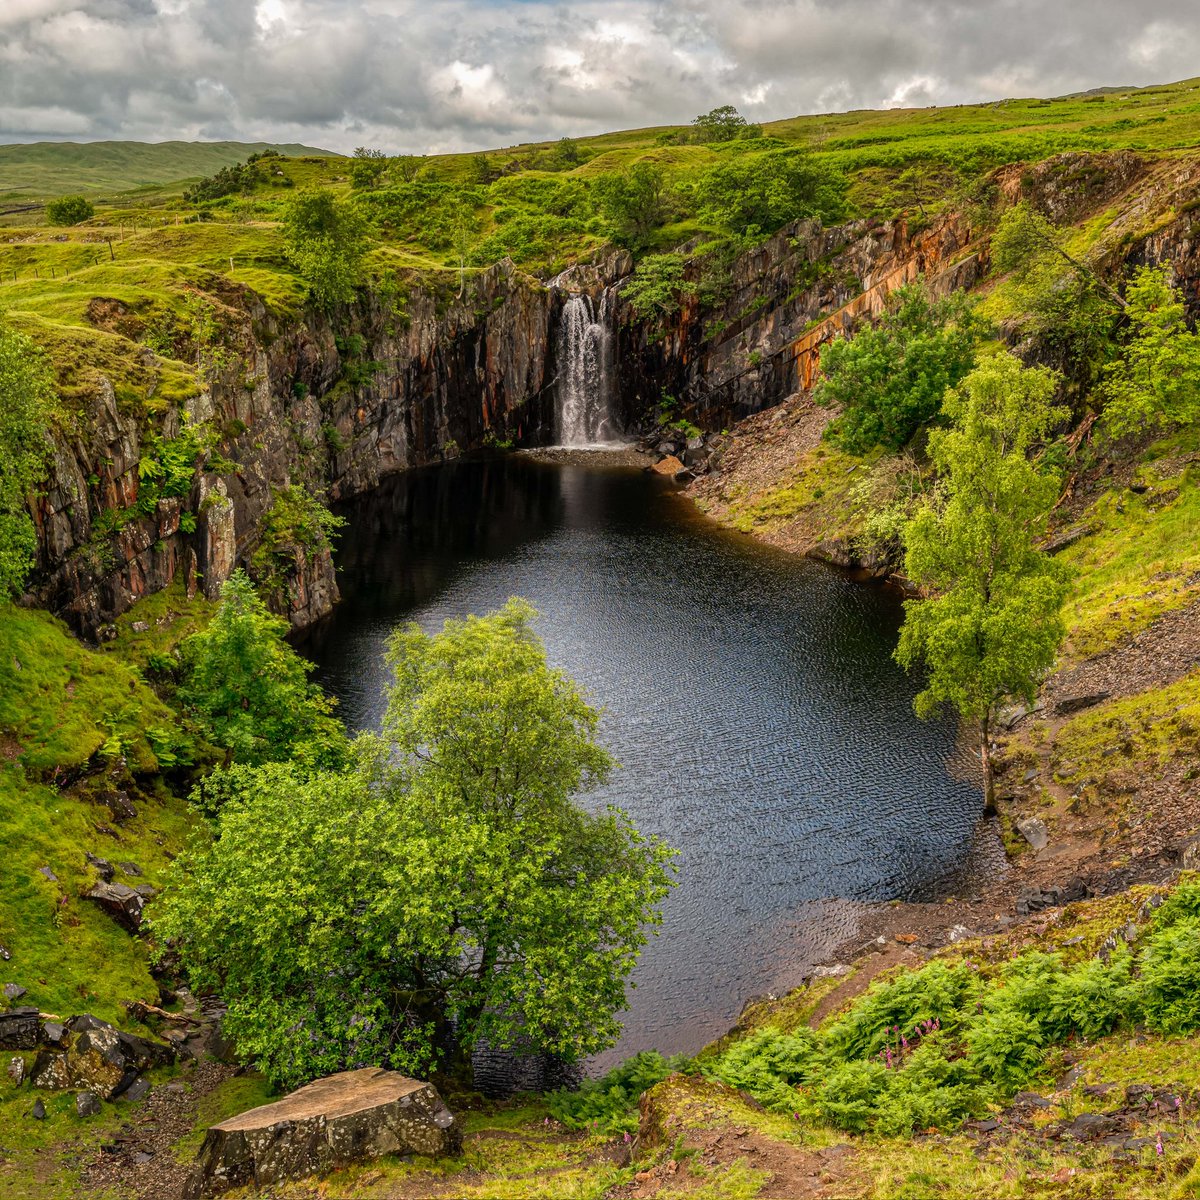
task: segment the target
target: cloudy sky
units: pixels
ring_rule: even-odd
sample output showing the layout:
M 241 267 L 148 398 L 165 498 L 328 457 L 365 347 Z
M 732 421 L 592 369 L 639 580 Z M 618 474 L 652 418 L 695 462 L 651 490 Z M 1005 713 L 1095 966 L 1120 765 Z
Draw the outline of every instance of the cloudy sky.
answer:
M 0 141 L 184 138 L 297 141 L 343 151 L 365 143 L 395 152 L 469 149 L 636 126 L 684 122 L 717 104 L 733 103 L 752 120 L 863 107 L 941 104 L 1019 95 L 1056 95 L 1091 87 L 1171 81 L 1200 73 L 1200 0 L 677 0 L 0 0 Z

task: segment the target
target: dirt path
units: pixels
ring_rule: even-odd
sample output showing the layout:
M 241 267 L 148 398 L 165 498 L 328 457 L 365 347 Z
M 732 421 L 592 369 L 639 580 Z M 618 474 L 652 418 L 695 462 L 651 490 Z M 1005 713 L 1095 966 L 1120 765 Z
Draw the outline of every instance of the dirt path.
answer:
M 82 1168 L 82 1178 L 87 1188 L 137 1200 L 178 1200 L 190 1169 L 175 1157 L 174 1146 L 195 1129 L 199 1100 L 235 1074 L 238 1068 L 204 1060 L 191 1065 L 179 1079 L 155 1089 L 135 1108 L 114 1139 L 108 1143 Z

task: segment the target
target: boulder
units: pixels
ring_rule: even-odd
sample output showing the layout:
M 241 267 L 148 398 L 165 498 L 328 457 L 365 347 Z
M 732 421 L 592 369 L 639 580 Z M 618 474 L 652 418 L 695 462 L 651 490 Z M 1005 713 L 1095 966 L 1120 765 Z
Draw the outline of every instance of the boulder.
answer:
M 4 997 L 10 1004 L 26 995 L 27 989 L 19 984 L 13 983 L 6 983 L 2 989 Z
M 92 1092 L 85 1091 L 80 1093 L 76 1096 L 76 1112 L 81 1117 L 89 1117 L 97 1115 L 101 1112 L 101 1103 L 98 1096 Z
M 1017 829 L 1029 844 L 1034 851 L 1040 851 L 1048 845 L 1049 835 L 1045 822 L 1040 817 L 1030 817 L 1016 822 Z
M 684 465 L 677 456 L 668 455 L 649 468 L 656 473 L 673 478 L 684 470 Z
M 85 856 L 88 864 L 96 870 L 101 880 L 106 883 L 110 883 L 113 879 L 114 869 L 111 863 L 102 857 L 94 855 L 88 851 Z
M 140 928 L 145 899 L 139 892 L 122 884 L 100 882 L 85 894 L 85 898 L 96 902 L 120 924 L 132 933 L 137 933 Z
M 36 1048 L 39 1040 L 39 1013 L 36 1007 L 23 1006 L 0 1012 L 0 1049 L 31 1050 Z
M 18 1086 L 24 1081 L 25 1075 L 25 1060 L 19 1056 L 14 1056 L 10 1059 L 7 1069 L 7 1073 L 14 1085 Z
M 170 1047 L 122 1032 L 106 1022 L 86 1014 L 70 1019 L 54 1050 L 48 1047 L 40 1051 L 30 1077 L 35 1087 L 58 1090 L 72 1088 L 94 1092 L 103 1098 L 111 1100 L 121 1095 L 132 1086 L 144 1070 L 173 1062 L 174 1054 Z
M 1100 704 L 1109 699 L 1111 695 L 1107 690 L 1064 698 L 1055 705 L 1055 714 L 1060 715 L 1069 715 L 1080 712 Z
M 388 1154 L 414 1153 L 433 1157 L 457 1153 L 461 1148 L 461 1130 L 433 1086 L 380 1068 L 366 1068 L 333 1075 L 310 1084 L 277 1102 L 238 1115 L 209 1128 L 183 1195 L 189 1198 L 213 1196 L 232 1188 L 249 1186 L 257 1190 L 284 1180 L 297 1179 Z

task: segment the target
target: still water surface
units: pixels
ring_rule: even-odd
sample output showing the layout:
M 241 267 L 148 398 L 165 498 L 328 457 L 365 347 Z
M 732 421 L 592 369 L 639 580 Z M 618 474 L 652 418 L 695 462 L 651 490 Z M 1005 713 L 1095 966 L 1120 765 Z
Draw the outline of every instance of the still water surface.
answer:
M 567 670 L 605 710 L 602 738 L 623 768 L 586 804 L 614 803 L 679 849 L 679 884 L 665 905 L 663 928 L 642 953 L 621 1043 L 597 1065 L 603 1066 L 644 1048 L 690 1053 L 729 1028 L 748 998 L 793 986 L 853 928 L 856 901 L 924 897 L 962 885 L 980 838 L 981 796 L 949 723 L 921 723 L 911 711 L 915 685 L 890 659 L 902 614 L 895 594 L 720 529 L 663 481 L 636 469 L 608 467 L 598 454 L 593 465 L 560 465 L 521 457 L 465 462 L 397 476 L 368 499 L 343 511 L 350 521 L 338 553 L 344 601 L 305 647 L 351 728 L 377 727 L 383 710 L 384 640 L 399 621 L 414 620 L 433 630 L 446 618 L 487 611 L 520 594 L 540 609 L 537 627 L 553 664 Z

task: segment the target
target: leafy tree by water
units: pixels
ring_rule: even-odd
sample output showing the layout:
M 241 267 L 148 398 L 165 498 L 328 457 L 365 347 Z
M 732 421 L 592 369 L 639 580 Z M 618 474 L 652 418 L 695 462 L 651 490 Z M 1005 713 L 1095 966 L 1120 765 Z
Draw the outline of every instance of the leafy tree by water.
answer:
M 46 214 L 49 224 L 56 226 L 75 226 L 95 216 L 94 204 L 82 195 L 73 195 L 58 198 L 49 202 L 46 208 Z
M 319 304 L 326 306 L 352 300 L 357 286 L 361 283 L 363 260 L 367 247 L 367 225 L 357 208 L 349 201 L 338 198 L 328 189 L 304 189 L 290 201 L 285 211 L 284 226 L 285 255 L 309 286 L 311 296 Z
M 1122 434 L 1167 426 L 1189 426 L 1200 420 L 1200 335 L 1188 327 L 1183 294 L 1170 284 L 1166 270 L 1145 268 L 1136 274 L 1126 289 L 1126 313 L 1131 327 L 1121 358 L 1110 367 L 1100 391 L 1105 403 L 1105 423 L 1114 434 Z
M 218 990 L 230 1005 L 230 1032 L 276 1083 L 288 1086 L 343 1067 L 376 1062 L 418 1075 L 440 1065 L 469 1076 L 469 1051 L 482 1039 L 494 1046 L 526 1046 L 578 1058 L 614 1042 L 626 981 L 670 883 L 668 847 L 641 836 L 620 812 L 587 813 L 573 798 L 608 775 L 612 761 L 595 740 L 598 715 L 567 677 L 551 668 L 530 625 L 532 609 L 513 600 L 495 615 L 452 622 L 436 637 L 409 626 L 393 637 L 388 658 L 395 672 L 382 736 L 359 739 L 350 769 L 305 775 L 289 763 L 225 772 L 218 840 L 182 861 L 154 924 L 158 935 L 176 939 L 195 984 Z
M 915 701 L 918 714 L 928 717 L 944 704 L 978 724 L 987 808 L 995 807 L 990 750 L 992 712 L 998 702 L 1011 694 L 1031 701 L 1041 676 L 1052 666 L 1065 631 L 1060 611 L 1066 588 L 1061 564 L 1036 546 L 1059 485 L 1055 474 L 1030 457 L 1035 447 L 1067 414 L 1053 403 L 1057 377 L 1045 368 L 1026 368 L 1007 352 L 986 359 L 945 400 L 944 411 L 952 427 L 930 433 L 929 454 L 938 471 L 939 485 L 904 528 L 906 574 L 926 595 L 905 603 L 906 618 L 895 657 L 908 669 L 923 664 L 927 671 L 926 685 Z
M 55 403 L 54 375 L 47 358 L 31 338 L 0 321 L 0 602 L 20 593 L 36 555 L 36 535 L 28 507 L 29 493 L 44 475 L 48 458 L 47 419 Z
M 939 413 L 946 389 L 955 387 L 974 366 L 976 349 L 984 328 L 963 292 L 934 301 L 922 283 L 897 288 L 880 320 L 849 338 L 838 338 L 826 345 L 821 356 L 822 378 L 815 392 L 816 402 L 843 410 L 829 427 L 829 438 L 850 453 L 863 454 L 880 445 L 892 451 L 900 450 L 921 426 Z
M 344 729 L 333 713 L 334 704 L 308 677 L 314 668 L 287 643 L 288 623 L 269 612 L 244 572 L 239 570 L 225 583 L 219 609 L 209 626 L 185 640 L 181 647 L 185 672 L 178 699 L 202 724 L 210 740 L 227 751 L 233 761 L 250 764 L 289 760 L 306 769 L 338 767 L 346 760 L 347 744 Z

